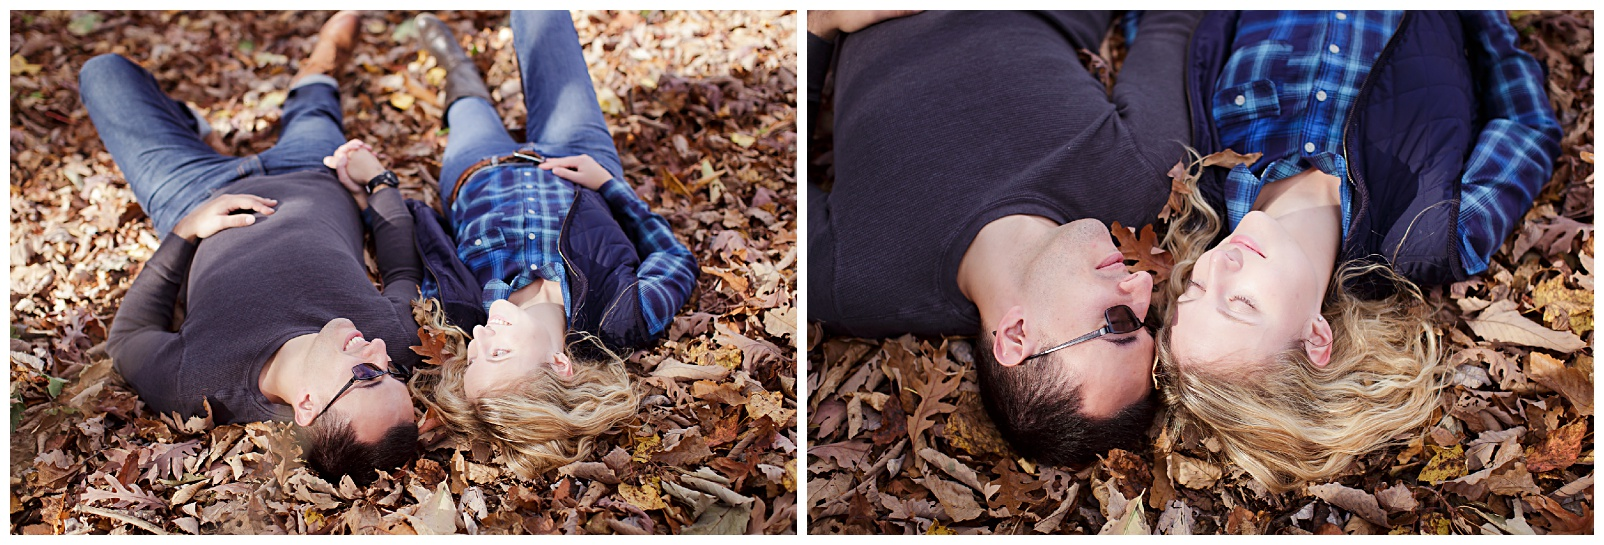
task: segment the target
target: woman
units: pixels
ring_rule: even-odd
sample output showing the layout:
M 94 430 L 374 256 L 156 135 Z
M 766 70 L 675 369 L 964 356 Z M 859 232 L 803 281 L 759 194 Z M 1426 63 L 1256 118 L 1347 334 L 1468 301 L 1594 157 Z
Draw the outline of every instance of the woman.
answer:
M 1164 399 L 1175 409 L 1174 425 L 1196 425 L 1219 440 L 1229 458 L 1274 492 L 1341 473 L 1354 460 L 1427 423 L 1436 408 L 1442 378 L 1438 342 L 1417 285 L 1446 284 L 1480 272 L 1550 175 L 1559 135 L 1536 62 L 1514 46 L 1517 35 L 1501 13 L 1367 12 L 1300 13 L 1211 13 L 1194 33 L 1189 88 L 1193 106 L 1194 146 L 1206 154 L 1225 149 L 1264 154 L 1226 171 L 1194 165 L 1179 212 L 1164 242 L 1178 263 L 1160 299 L 1170 301 L 1156 349 Z
M 447 73 L 445 122 L 452 132 L 442 161 L 441 194 L 449 223 L 417 205 L 419 241 L 432 274 L 424 293 L 444 298 L 446 309 L 479 306 L 486 312 L 453 312 L 455 325 L 472 330 L 472 339 L 443 364 L 430 400 L 450 428 L 503 447 L 514 470 L 525 477 L 587 456 L 596 437 L 634 414 L 637 402 L 617 350 L 635 349 L 656 341 L 694 289 L 698 268 L 688 249 L 675 239 L 666 220 L 651 211 L 623 180 L 621 164 L 592 87 L 572 21 L 566 12 L 513 12 L 512 23 L 528 115 L 526 144 L 516 143 L 507 135 L 483 81 L 449 29 L 432 14 L 418 16 L 421 39 Z

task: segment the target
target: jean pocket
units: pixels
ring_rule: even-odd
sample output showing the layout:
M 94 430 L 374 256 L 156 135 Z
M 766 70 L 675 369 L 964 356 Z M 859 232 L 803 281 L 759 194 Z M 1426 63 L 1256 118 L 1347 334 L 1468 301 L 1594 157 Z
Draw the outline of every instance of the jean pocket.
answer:
M 1277 117 L 1280 113 L 1279 101 L 1275 84 L 1269 80 L 1257 80 L 1222 89 L 1215 93 L 1213 99 L 1214 116 L 1221 122 L 1244 121 Z

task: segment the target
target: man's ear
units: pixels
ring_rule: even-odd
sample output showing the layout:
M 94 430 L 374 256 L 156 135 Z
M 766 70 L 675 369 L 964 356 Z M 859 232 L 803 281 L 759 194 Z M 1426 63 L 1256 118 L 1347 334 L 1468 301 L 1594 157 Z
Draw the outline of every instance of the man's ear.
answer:
M 554 370 L 560 375 L 564 377 L 571 377 L 574 372 L 572 361 L 566 353 L 562 352 L 557 352 L 554 356 L 552 364 Z
M 296 393 L 290 405 L 293 409 L 295 423 L 303 427 L 310 426 L 322 408 L 320 404 L 314 399 L 310 392 L 302 391 Z
M 1309 358 L 1317 368 L 1323 368 L 1327 366 L 1331 357 L 1334 338 L 1330 325 L 1324 317 L 1317 315 L 1305 330 L 1304 347 Z
M 1010 367 L 1022 363 L 1034 350 L 1034 343 L 1026 335 L 1024 311 L 1022 306 L 1013 306 L 1006 311 L 996 327 L 993 341 L 992 350 L 996 360 L 1001 366 Z

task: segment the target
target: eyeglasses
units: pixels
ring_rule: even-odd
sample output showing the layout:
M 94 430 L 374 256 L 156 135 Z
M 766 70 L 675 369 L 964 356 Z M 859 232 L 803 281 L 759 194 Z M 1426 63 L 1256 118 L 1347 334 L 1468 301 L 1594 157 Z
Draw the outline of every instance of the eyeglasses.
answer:
M 1045 356 L 1056 351 L 1106 335 L 1113 334 L 1121 334 L 1133 332 L 1141 328 L 1143 324 L 1142 320 L 1138 318 L 1132 309 L 1124 305 L 1118 305 L 1105 310 L 1105 325 L 1098 330 L 1079 337 L 1027 357 L 1024 361 Z
M 314 421 L 326 413 L 338 399 L 358 381 L 365 382 L 380 380 L 387 375 L 395 377 L 399 381 L 405 382 L 408 377 L 406 372 L 395 369 L 386 370 L 369 363 L 364 362 L 351 367 L 352 377 L 335 395 L 320 413 L 313 419 Z

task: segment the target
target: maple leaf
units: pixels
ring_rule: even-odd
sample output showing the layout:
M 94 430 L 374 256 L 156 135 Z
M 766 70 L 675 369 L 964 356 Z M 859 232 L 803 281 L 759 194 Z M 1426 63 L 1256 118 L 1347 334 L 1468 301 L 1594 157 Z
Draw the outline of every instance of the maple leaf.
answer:
M 1150 272 L 1154 274 L 1155 285 L 1165 282 L 1174 266 L 1173 256 L 1159 247 L 1153 225 L 1144 226 L 1138 235 L 1133 229 L 1125 227 L 1115 220 L 1110 228 L 1110 232 L 1114 236 L 1130 270 Z

